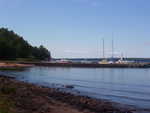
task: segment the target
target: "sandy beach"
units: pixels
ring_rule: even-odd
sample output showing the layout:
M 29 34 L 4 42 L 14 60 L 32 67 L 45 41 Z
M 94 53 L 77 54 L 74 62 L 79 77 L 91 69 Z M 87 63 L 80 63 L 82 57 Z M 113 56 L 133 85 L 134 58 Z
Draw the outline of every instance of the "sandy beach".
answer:
M 28 64 L 24 64 L 12 63 L 8 63 L 0 62 L 0 68 L 5 67 L 29 67 L 34 65 Z
M 14 63 L 10 63 L 0 62 L 0 70 L 23 70 L 29 67 L 32 67 L 34 65 L 30 64 L 26 64 Z

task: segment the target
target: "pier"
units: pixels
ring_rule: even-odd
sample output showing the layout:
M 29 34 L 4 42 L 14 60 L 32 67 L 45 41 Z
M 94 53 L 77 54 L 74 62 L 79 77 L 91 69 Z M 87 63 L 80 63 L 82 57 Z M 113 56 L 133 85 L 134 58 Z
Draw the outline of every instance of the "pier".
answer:
M 21 62 L 19 63 L 26 64 L 31 64 L 37 66 L 41 66 L 56 67 L 81 67 L 85 68 L 83 67 L 88 68 L 150 68 L 150 64 L 148 63 L 137 63 L 123 64 L 105 64 L 91 63 L 58 63 L 44 62 Z

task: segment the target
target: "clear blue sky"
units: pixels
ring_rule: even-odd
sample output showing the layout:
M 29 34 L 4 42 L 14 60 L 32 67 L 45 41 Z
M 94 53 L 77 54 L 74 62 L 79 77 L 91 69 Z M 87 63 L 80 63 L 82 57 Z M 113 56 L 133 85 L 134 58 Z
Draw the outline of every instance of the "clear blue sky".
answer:
M 53 57 L 68 57 L 68 58 L 72 57 L 76 58 L 83 57 L 102 57 L 102 38 L 106 39 L 105 40 L 106 55 L 110 56 L 111 51 L 111 47 L 112 33 L 114 34 L 115 50 L 115 54 L 118 56 L 123 52 L 125 56 L 132 57 L 150 57 L 150 0 L 0 0 L 0 27 L 6 27 L 13 30 L 22 36 L 33 45 L 38 46 L 41 44 L 45 45 L 51 52 Z

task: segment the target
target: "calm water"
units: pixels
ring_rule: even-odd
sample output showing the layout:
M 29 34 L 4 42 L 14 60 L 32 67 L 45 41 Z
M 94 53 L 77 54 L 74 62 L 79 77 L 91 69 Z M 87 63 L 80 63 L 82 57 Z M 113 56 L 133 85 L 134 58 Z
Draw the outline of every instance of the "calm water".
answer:
M 76 87 L 72 90 L 74 91 L 79 91 L 86 95 L 97 98 L 107 99 L 112 101 L 119 102 L 124 104 L 133 105 L 142 108 L 150 108 L 150 69 L 123 69 L 115 68 L 117 69 L 111 68 L 58 68 L 38 67 L 34 67 L 29 69 L 22 72 L 1 71 L 0 73 L 5 74 L 11 75 L 17 77 L 17 79 L 29 82 L 43 85 L 48 86 L 52 86 L 52 84 L 58 87 L 61 85 L 73 85 Z

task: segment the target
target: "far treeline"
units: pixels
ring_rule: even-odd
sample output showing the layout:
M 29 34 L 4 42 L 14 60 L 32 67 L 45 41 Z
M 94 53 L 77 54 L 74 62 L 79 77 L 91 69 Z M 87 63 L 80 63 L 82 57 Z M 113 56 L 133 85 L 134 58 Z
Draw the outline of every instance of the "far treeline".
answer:
M 13 31 L 11 30 L 6 29 L 8 28 L 0 28 L 0 60 L 9 60 L 24 59 L 28 59 L 45 60 L 50 60 L 51 58 L 50 52 L 42 45 L 39 47 L 34 47 L 27 42 L 27 41 L 23 39 L 24 38 L 20 36 Z

